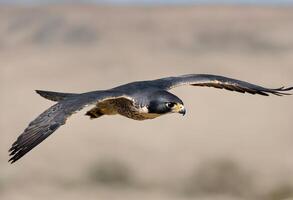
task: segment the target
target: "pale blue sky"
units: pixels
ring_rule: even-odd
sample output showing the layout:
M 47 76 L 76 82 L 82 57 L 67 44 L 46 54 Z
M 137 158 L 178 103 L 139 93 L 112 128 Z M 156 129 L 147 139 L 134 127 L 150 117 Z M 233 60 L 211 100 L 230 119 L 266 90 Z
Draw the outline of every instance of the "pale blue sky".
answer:
M 153 5 L 160 4 L 192 4 L 293 4 L 293 0 L 0 0 L 0 3 L 21 4 L 34 4 L 67 3 L 98 3 L 117 4 L 149 4 Z

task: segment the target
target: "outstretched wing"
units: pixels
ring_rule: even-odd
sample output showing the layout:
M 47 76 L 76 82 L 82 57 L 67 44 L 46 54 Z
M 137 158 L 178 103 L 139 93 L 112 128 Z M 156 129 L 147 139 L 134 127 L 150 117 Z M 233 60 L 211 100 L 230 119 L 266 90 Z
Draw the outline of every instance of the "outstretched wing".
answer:
M 41 114 L 35 119 L 29 125 L 13 144 L 9 151 L 11 157 L 9 162 L 13 163 L 22 157 L 45 139 L 60 127 L 60 126 L 65 124 L 67 118 L 75 112 L 79 111 L 84 107 L 88 105 L 96 104 L 97 102 L 101 102 L 105 100 L 112 99 L 119 97 L 122 94 L 111 92 L 92 92 L 79 95 L 59 102 L 48 109 Z
M 235 91 L 243 93 L 258 94 L 266 96 L 272 94 L 280 96 L 285 95 L 289 95 L 291 94 L 286 92 L 293 89 L 293 87 L 286 88 L 282 87 L 281 88 L 271 89 L 263 87 L 243 81 L 225 77 L 221 76 L 205 74 L 189 74 L 191 75 L 186 75 L 175 77 L 171 77 L 160 79 L 154 80 L 154 84 L 158 87 L 168 90 L 180 86 L 185 85 L 202 86 L 213 87 L 222 89 L 226 89 L 231 91 Z

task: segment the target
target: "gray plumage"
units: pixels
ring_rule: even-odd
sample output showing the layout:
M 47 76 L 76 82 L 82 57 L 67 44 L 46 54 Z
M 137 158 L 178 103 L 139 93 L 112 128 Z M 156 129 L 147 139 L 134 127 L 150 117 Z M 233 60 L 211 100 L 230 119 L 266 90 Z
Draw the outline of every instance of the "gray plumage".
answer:
M 9 151 L 11 157 L 9 161 L 12 163 L 16 161 L 26 154 L 50 135 L 66 122 L 67 118 L 74 113 L 89 105 L 94 105 L 96 106 L 85 113 L 92 119 L 100 117 L 104 115 L 112 115 L 119 114 L 132 119 L 139 120 L 152 119 L 167 113 L 177 112 L 185 115 L 185 111 L 182 100 L 168 91 L 173 88 L 179 86 L 184 85 L 203 86 L 219 88 L 244 93 L 257 94 L 267 96 L 271 94 L 280 96 L 285 95 L 289 95 L 288 91 L 293 89 L 293 87 L 287 88 L 282 87 L 275 89 L 269 89 L 242 81 L 221 76 L 202 74 L 195 74 L 191 75 L 187 75 L 160 79 L 148 81 L 140 81 L 130 83 L 107 90 L 90 92 L 79 94 L 54 92 L 37 90 L 36 92 L 42 96 L 57 103 L 45 111 L 29 124 L 29 125 L 13 144 Z

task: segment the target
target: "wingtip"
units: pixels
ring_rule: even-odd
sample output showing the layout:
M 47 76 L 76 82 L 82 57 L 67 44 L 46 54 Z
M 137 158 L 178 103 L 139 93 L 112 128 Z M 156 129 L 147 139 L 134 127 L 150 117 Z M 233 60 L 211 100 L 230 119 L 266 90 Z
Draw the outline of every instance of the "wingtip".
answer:
M 15 148 L 12 146 L 8 151 L 8 152 L 12 152 Z
M 283 88 L 282 91 L 289 91 L 293 90 L 293 87 L 289 87 L 287 88 Z M 291 96 L 293 93 L 290 93 Z
M 15 153 L 9 156 L 13 156 L 9 158 L 8 162 L 11 164 L 15 163 L 17 161 L 21 158 L 23 158 L 21 157 L 25 154 L 21 155 L 23 154 L 19 154 L 19 151 L 15 151 L 17 152 L 13 152 Z
M 34 91 L 38 94 L 41 94 L 42 90 L 36 90 Z
M 8 161 L 8 163 L 13 164 L 16 160 L 13 158 L 15 157 L 11 157 Z
M 10 164 L 14 163 L 16 161 L 15 158 L 15 157 L 17 153 L 18 152 L 16 148 L 12 146 L 9 150 L 8 153 L 9 151 L 9 157 L 10 157 L 8 161 Z
M 293 90 L 293 87 L 285 87 L 283 86 L 279 88 L 272 89 L 272 92 L 271 93 L 277 96 L 293 95 L 293 93 L 289 92 L 289 91 Z

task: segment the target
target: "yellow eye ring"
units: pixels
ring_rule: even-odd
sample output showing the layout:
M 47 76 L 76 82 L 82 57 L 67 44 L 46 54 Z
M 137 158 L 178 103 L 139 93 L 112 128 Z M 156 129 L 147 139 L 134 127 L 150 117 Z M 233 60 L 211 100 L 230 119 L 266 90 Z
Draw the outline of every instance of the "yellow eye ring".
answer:
M 169 108 L 173 108 L 175 105 L 176 104 L 172 102 L 168 102 L 167 104 L 166 102 L 166 106 Z

